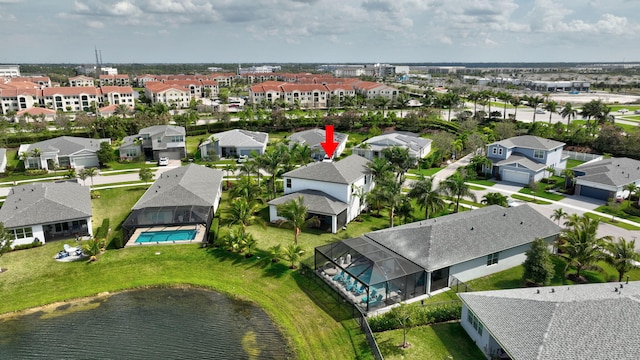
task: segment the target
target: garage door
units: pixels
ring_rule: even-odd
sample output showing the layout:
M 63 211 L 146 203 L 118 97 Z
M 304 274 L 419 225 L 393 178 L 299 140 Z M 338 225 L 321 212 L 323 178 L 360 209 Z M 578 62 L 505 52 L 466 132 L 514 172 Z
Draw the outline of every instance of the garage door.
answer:
M 612 192 L 605 190 L 587 186 L 582 186 L 581 184 L 578 195 L 589 197 L 606 201 L 608 201 L 608 199 L 612 197 Z
M 504 169 L 502 173 L 502 180 L 504 181 L 513 182 L 521 184 L 528 184 L 529 182 L 529 173 L 511 170 Z
M 159 157 L 167 157 L 172 160 L 180 160 L 181 158 L 180 154 L 181 155 L 179 151 L 161 151 L 163 152 L 159 152 Z
M 74 158 L 74 166 L 77 168 L 83 168 L 98 167 L 99 163 L 96 155 L 91 157 L 84 157 Z

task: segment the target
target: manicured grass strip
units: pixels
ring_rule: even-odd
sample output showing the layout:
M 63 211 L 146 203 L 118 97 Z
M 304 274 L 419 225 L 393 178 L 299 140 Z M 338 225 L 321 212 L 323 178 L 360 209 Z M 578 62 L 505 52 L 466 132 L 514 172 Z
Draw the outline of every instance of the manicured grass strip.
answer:
M 410 330 L 407 335 L 407 340 L 412 346 L 407 349 L 403 349 L 398 346 L 403 340 L 403 330 L 393 330 L 375 334 L 376 339 L 383 355 L 385 359 L 420 359 L 431 360 L 454 359 L 483 359 L 484 357 L 481 351 L 470 338 L 462 327 L 459 322 L 454 322 L 417 327 Z
M 355 322 L 342 312 L 320 306 L 305 293 L 309 281 L 297 272 L 289 270 L 284 263 L 272 263 L 266 253 L 259 251 L 252 258 L 218 249 L 203 249 L 196 245 L 167 245 L 134 247 L 118 250 L 109 250 L 100 256 L 97 262 L 88 264 L 84 262 L 68 263 L 57 262 L 52 258 L 62 247 L 62 242 L 53 242 L 38 248 L 8 253 L 2 259 L 2 267 L 10 269 L 0 276 L 0 286 L 4 298 L 0 305 L 0 314 L 56 302 L 103 293 L 150 286 L 171 286 L 188 285 L 214 289 L 231 296 L 253 302 L 262 308 L 282 331 L 288 343 L 300 359 L 337 359 L 372 358 L 364 336 L 354 330 Z
M 409 169 L 408 173 L 416 175 L 420 175 L 421 174 L 425 176 L 432 176 L 441 170 L 445 168 L 446 167 L 434 167 L 436 168 L 422 169 Z
M 640 217 L 628 214 L 623 210 L 632 206 L 630 201 L 625 200 L 621 203 L 617 203 L 617 208 L 612 208 L 611 206 L 607 205 L 600 206 L 595 209 L 595 211 L 610 214 L 616 217 L 621 218 L 640 223 Z
M 539 191 L 535 193 L 535 196 L 538 197 L 556 201 L 559 201 L 565 198 L 564 196 L 553 193 L 550 193 L 543 190 L 539 190 Z M 529 195 L 534 196 L 534 193 L 529 189 L 527 188 L 523 188 L 519 190 L 519 193 L 525 194 Z
M 469 185 L 469 188 L 472 190 L 480 191 L 483 190 L 487 190 L 483 187 L 476 186 L 472 185 Z
M 607 223 L 621 228 L 634 231 L 635 230 L 640 230 L 640 227 L 636 226 L 612 219 L 611 217 L 605 217 L 601 216 L 591 213 L 585 213 L 586 216 L 593 219 L 597 219 L 601 220 L 601 222 Z
M 495 182 L 490 180 L 476 179 L 474 180 L 468 180 L 465 182 L 481 185 L 488 187 L 494 186 L 497 183 Z
M 150 163 L 144 162 L 122 162 L 114 161 L 107 163 L 107 168 L 101 170 L 105 171 L 114 170 L 134 170 L 142 168 L 154 167 L 158 164 L 149 162 Z
M 511 197 L 515 199 L 521 200 L 527 202 L 529 202 L 542 205 L 546 205 L 551 204 L 551 203 L 547 201 L 541 200 L 538 197 L 534 202 L 534 199 L 530 197 L 520 195 L 516 194 L 512 194 Z

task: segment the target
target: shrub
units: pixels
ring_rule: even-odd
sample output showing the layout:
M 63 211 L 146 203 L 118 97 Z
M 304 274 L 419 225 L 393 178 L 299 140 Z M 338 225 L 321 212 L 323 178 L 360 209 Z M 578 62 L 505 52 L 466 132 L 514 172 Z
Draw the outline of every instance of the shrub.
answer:
M 109 229 L 110 223 L 110 222 L 109 218 L 105 218 L 102 223 L 100 227 L 95 231 L 94 237 L 97 239 L 104 239 L 107 237 Z
M 221 220 L 217 217 L 215 217 L 212 222 L 211 226 L 209 230 L 208 239 L 209 243 L 214 244 L 216 239 L 217 239 L 219 226 L 219 220 Z
M 29 249 L 42 246 L 42 242 L 38 241 L 35 241 L 29 244 L 23 244 L 17 245 L 13 247 L 13 251 L 28 249 Z
M 410 304 L 408 307 L 414 325 L 419 326 L 455 320 L 459 320 L 461 315 L 461 310 L 462 304 L 458 301 L 423 306 L 418 303 Z M 368 321 L 372 331 L 379 332 L 402 328 L 396 319 L 388 311 L 387 313 L 369 318 Z
M 48 173 L 49 172 L 45 169 L 28 169 L 25 171 L 25 175 L 31 176 L 35 176 L 44 175 Z
M 640 218 L 640 209 L 634 206 L 635 205 L 631 205 L 623 209 L 624 212 L 629 215 L 634 216 L 639 216 Z

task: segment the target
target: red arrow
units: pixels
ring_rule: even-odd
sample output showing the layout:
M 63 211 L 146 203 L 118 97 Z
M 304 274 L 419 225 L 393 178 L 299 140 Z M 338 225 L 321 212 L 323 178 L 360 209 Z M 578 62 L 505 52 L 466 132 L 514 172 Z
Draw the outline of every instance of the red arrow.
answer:
M 338 143 L 334 141 L 334 126 L 332 125 L 326 125 L 325 129 L 326 135 L 326 140 L 325 142 L 321 142 L 321 145 L 325 151 L 326 155 L 331 159 L 338 145 Z

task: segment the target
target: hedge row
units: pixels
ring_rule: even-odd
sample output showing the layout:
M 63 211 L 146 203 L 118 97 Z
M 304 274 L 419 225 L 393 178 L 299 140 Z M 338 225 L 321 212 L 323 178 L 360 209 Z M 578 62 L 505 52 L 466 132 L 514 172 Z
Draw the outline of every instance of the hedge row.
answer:
M 461 310 L 462 304 L 459 300 L 447 303 L 422 306 L 419 302 L 409 305 L 411 322 L 417 326 L 432 324 L 461 319 Z M 387 312 L 381 315 L 368 318 L 369 324 L 373 332 L 379 332 L 402 328 L 397 319 L 393 319 L 393 312 Z
M 96 230 L 94 237 L 97 239 L 106 239 L 108 232 L 110 224 L 110 222 L 109 218 L 105 218 L 102 223 L 100 227 Z

